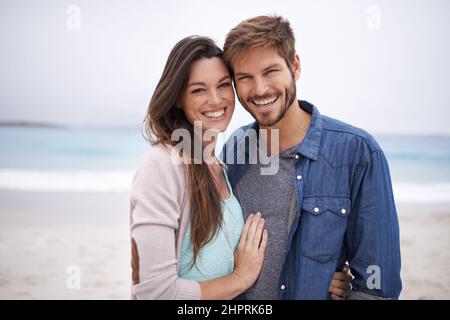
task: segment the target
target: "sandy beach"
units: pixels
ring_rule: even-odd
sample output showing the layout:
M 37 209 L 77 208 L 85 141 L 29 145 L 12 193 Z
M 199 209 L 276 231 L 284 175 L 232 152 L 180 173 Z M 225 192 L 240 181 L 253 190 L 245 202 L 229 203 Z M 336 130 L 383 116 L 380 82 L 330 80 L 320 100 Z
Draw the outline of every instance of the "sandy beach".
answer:
M 129 196 L 125 193 L 108 194 L 104 193 L 62 193 L 7 191 L 0 191 L 0 299 L 130 299 L 129 237 L 128 221 Z M 398 204 L 401 231 L 403 292 L 400 299 L 450 299 L 450 276 L 446 269 L 450 263 L 450 205 L 426 205 Z M 73 286 L 73 277 L 79 271 L 79 287 Z
M 0 212 L 0 299 L 129 299 L 130 295 L 129 241 L 128 194 L 51 193 L 33 192 L 1 191 L 0 196 L 1 207 Z M 80 273 L 80 289 L 68 287 L 67 283 L 73 273 L 66 273 L 75 269 L 70 266 L 78 266 Z

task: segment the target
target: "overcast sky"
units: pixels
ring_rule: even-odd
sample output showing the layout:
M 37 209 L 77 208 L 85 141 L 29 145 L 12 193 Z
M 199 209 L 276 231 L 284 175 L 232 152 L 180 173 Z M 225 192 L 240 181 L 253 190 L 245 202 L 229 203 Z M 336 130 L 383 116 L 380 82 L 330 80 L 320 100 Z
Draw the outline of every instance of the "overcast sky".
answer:
M 314 103 L 322 113 L 364 128 L 374 133 L 450 134 L 450 44 L 450 0 L 333 1 L 271 1 L 259 0 L 197 1 L 193 0 L 135 1 L 36 1 L 1 0 L 0 8 L 0 120 L 21 120 L 54 122 L 74 125 L 105 126 L 139 126 L 145 114 L 149 100 L 160 76 L 169 52 L 176 42 L 185 36 L 196 34 L 211 36 L 222 47 L 227 31 L 243 19 L 262 14 L 279 14 L 289 19 L 296 35 L 297 43 L 296 47 L 302 62 L 302 75 L 297 83 L 298 97 Z M 251 118 L 238 103 L 230 130 L 249 122 Z

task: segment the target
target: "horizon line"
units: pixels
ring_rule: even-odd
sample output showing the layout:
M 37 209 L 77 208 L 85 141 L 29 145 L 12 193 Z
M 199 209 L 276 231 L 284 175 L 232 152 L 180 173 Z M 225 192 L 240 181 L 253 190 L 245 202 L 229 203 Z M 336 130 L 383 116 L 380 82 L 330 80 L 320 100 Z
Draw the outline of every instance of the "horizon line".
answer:
M 43 128 L 66 129 L 77 128 L 100 129 L 142 129 L 142 125 L 120 124 L 116 124 L 102 125 L 98 124 L 94 125 L 90 124 L 83 125 L 77 124 L 69 124 L 65 123 L 40 121 L 20 120 L 0 120 L 0 127 L 14 127 Z M 409 132 L 374 132 L 370 134 L 372 134 L 375 136 L 415 136 L 438 137 L 450 137 L 450 132 L 427 132 L 423 133 Z

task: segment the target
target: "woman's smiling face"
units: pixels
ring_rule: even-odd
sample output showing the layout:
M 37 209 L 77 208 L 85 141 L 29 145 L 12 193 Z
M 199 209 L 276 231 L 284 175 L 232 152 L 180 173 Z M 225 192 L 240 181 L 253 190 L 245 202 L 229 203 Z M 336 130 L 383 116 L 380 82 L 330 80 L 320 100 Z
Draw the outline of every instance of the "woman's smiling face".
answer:
M 201 121 L 203 130 L 213 129 L 222 132 L 227 128 L 231 119 L 235 105 L 235 97 L 231 77 L 222 59 L 215 57 L 210 58 L 202 58 L 193 62 L 190 69 L 189 78 L 186 86 L 183 90 L 180 99 L 181 106 L 189 122 L 193 125 L 195 121 Z

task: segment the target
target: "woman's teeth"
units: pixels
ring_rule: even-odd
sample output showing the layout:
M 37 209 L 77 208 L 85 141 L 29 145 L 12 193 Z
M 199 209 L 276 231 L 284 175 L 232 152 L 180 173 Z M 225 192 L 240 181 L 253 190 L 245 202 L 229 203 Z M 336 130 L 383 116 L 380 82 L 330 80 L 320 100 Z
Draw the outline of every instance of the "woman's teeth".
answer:
M 254 98 L 253 97 L 252 102 L 259 107 L 265 106 L 271 104 L 277 100 L 278 98 L 278 96 L 271 96 L 271 97 L 259 99 L 258 98 Z
M 225 114 L 225 108 L 218 111 L 210 112 L 204 112 L 204 114 L 206 117 L 213 118 L 218 118 Z

